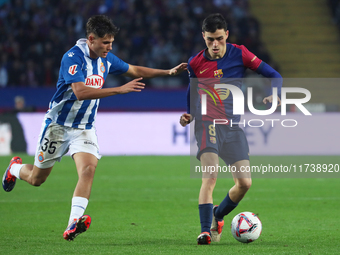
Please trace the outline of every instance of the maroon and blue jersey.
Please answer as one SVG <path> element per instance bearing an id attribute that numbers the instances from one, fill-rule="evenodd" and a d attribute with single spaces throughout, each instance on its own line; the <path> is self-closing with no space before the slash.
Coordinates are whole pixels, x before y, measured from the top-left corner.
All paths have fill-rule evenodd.
<path id="1" fill-rule="evenodd" d="M 220 88 L 214 90 L 214 84 L 230 84 L 241 88 L 244 75 L 247 68 L 262 74 L 266 77 L 273 78 L 283 78 L 276 71 L 248 50 L 245 46 L 227 43 L 226 53 L 221 59 L 209 59 L 205 53 L 207 49 L 203 50 L 196 55 L 190 58 L 188 62 L 188 67 L 190 82 L 188 93 L 188 113 L 191 113 L 197 120 L 212 121 L 215 119 L 225 119 L 232 120 L 234 124 L 240 121 L 240 115 L 233 115 L 233 96 L 228 89 Z M 207 115 L 201 115 L 201 99 L 202 94 L 207 94 Z M 281 88 L 282 82 L 279 84 L 271 85 Z M 191 104 L 190 108 L 190 100 L 194 100 Z M 190 93 L 192 94 L 190 99 Z"/>

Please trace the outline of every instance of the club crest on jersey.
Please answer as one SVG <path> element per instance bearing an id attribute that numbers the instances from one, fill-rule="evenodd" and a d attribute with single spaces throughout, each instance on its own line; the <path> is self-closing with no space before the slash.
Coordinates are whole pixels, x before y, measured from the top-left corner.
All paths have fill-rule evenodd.
<path id="1" fill-rule="evenodd" d="M 44 156 L 43 152 L 40 152 L 39 156 L 38 154 L 38 160 L 39 162 L 43 162 L 44 160 Z"/>
<path id="2" fill-rule="evenodd" d="M 104 65 L 105 64 L 101 63 L 100 71 L 103 73 L 105 73 L 106 70 Z"/>
<path id="3" fill-rule="evenodd" d="M 214 137 L 210 137 L 210 142 L 214 144 L 216 144 L 216 138 Z"/>
<path id="4" fill-rule="evenodd" d="M 77 65 L 73 65 L 69 67 L 68 73 L 72 75 L 73 75 L 78 72 L 76 71 Z"/>
<path id="5" fill-rule="evenodd" d="M 96 75 L 92 75 L 88 76 L 85 80 L 85 86 L 87 86 L 93 88 L 99 89 L 102 88 L 102 87 L 104 83 L 104 78 L 102 76 Z"/>
<path id="6" fill-rule="evenodd" d="M 219 70 L 215 70 L 214 73 L 214 77 L 219 79 L 223 77 L 223 74 L 222 69 L 217 69 Z"/>

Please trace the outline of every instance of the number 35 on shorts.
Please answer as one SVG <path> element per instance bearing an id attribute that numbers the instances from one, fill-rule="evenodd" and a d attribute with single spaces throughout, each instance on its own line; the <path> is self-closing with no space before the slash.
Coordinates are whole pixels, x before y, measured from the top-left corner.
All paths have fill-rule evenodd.
<path id="1" fill-rule="evenodd" d="M 56 150 L 56 146 L 54 146 L 58 143 L 54 141 L 50 141 L 49 139 L 45 138 L 44 139 L 43 143 L 42 141 L 41 149 L 43 152 L 47 152 L 46 151 L 50 154 L 53 154 Z"/>

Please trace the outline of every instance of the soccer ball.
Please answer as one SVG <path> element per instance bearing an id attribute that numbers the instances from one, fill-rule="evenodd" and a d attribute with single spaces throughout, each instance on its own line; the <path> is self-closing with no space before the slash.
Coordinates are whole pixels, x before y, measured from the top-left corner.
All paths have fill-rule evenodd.
<path id="1" fill-rule="evenodd" d="M 260 235 L 262 231 L 262 224 L 260 220 L 254 213 L 250 212 L 244 212 L 240 213 L 234 217 L 231 223 L 231 232 L 235 239 L 243 243 L 249 243 L 254 241 L 259 238 Z"/>

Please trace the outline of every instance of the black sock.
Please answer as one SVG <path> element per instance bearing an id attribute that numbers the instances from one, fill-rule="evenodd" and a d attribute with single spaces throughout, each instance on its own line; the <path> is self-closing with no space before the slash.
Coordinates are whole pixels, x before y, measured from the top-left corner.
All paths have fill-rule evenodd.
<path id="1" fill-rule="evenodd" d="M 210 234 L 210 229 L 212 221 L 212 212 L 213 204 L 209 203 L 210 204 L 199 204 L 199 212 L 201 227 L 201 232 L 209 232 Z"/>
<path id="2" fill-rule="evenodd" d="M 215 218 L 218 220 L 222 220 L 224 216 L 228 214 L 234 209 L 235 209 L 238 204 L 239 203 L 235 203 L 230 199 L 229 195 L 229 191 L 227 195 L 215 211 Z"/>

